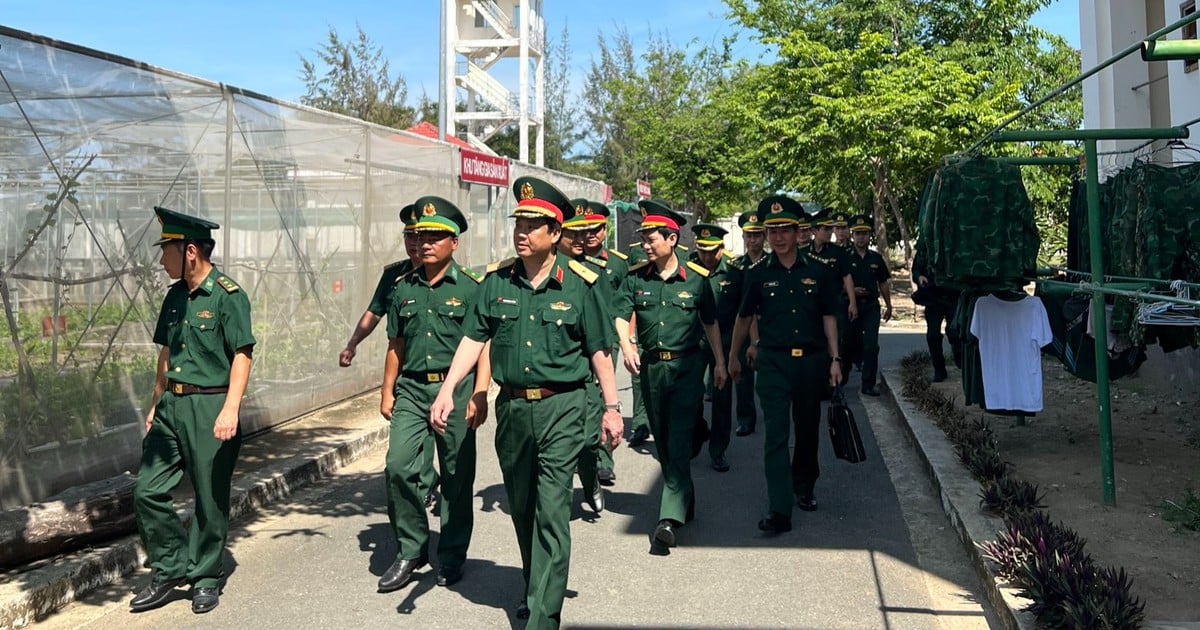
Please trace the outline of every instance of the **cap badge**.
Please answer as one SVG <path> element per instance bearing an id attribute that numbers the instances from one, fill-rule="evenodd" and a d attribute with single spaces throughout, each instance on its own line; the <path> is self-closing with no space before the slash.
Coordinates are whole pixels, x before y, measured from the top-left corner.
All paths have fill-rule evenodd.
<path id="1" fill-rule="evenodd" d="M 747 222 L 750 223 L 757 223 L 758 221 L 758 216 L 756 215 L 750 215 Z"/>
<path id="2" fill-rule="evenodd" d="M 574 207 L 576 216 L 581 216 L 586 215 L 587 211 L 586 207 L 582 205 L 578 205 Z"/>
<path id="3" fill-rule="evenodd" d="M 773 214 L 781 213 L 783 209 L 780 203 L 776 202 L 770 206 L 770 212 Z"/>
<path id="4" fill-rule="evenodd" d="M 701 233 L 701 237 L 703 238 L 707 238 L 711 237 L 711 231 L 708 229 L 702 229 Z"/>
<path id="5" fill-rule="evenodd" d="M 426 203 L 422 209 L 422 214 L 425 216 L 432 216 L 436 215 L 436 208 L 433 203 Z"/>
<path id="6" fill-rule="evenodd" d="M 520 190 L 520 194 L 521 200 L 526 200 L 534 198 L 534 190 L 532 186 L 529 182 L 525 182 L 522 186 Z"/>

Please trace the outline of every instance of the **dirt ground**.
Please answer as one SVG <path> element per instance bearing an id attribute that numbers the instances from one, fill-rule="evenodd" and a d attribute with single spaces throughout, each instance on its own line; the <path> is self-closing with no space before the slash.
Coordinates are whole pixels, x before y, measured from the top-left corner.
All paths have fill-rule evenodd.
<path id="1" fill-rule="evenodd" d="M 1181 397 L 1170 383 L 1132 376 L 1111 383 L 1116 507 L 1102 506 L 1099 433 L 1095 385 L 1070 375 L 1056 359 L 1043 356 L 1044 411 L 1018 427 L 1012 418 L 985 414 L 977 407 L 964 408 L 969 418 L 987 417 L 1000 449 L 1019 477 L 1038 485 L 1050 516 L 1074 529 L 1088 540 L 1085 550 L 1100 564 L 1124 567 L 1133 579 L 1133 592 L 1146 603 L 1146 618 L 1151 621 L 1200 622 L 1200 533 L 1184 529 L 1163 519 L 1163 506 L 1168 499 L 1180 504 L 1189 487 L 1200 492 L 1200 415 L 1196 414 L 1200 396 L 1194 388 L 1189 398 Z M 908 300 L 910 284 L 905 273 L 892 283 L 898 324 L 922 322 L 922 311 Z M 960 402 L 964 399 L 958 369 L 950 368 L 950 380 L 933 385 Z"/>

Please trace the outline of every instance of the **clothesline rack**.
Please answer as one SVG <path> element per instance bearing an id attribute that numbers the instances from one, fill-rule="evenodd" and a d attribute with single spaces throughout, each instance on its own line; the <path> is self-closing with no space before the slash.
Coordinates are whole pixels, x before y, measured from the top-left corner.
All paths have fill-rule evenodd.
<path id="1" fill-rule="evenodd" d="M 1060 129 L 1042 130 L 1004 131 L 1009 125 L 1091 77 L 1160 38 L 1200 19 L 1200 13 L 1193 13 L 1148 35 L 1144 40 L 1128 47 L 1062 85 L 1003 121 L 975 142 L 963 154 L 975 154 L 987 143 L 1083 142 L 1083 166 L 1085 172 L 1091 283 L 1062 283 L 1091 294 L 1096 363 L 1097 399 L 1103 504 L 1109 506 L 1116 504 L 1111 417 L 1111 397 L 1109 375 L 1107 322 L 1104 295 L 1119 295 L 1164 301 L 1179 301 L 1191 305 L 1200 305 L 1196 301 L 1105 287 L 1103 262 L 1097 142 L 1104 140 L 1180 140 L 1189 138 L 1189 127 L 1200 120 L 1192 121 L 1176 127 L 1156 128 L 1064 130 Z M 1033 157 L 1029 158 L 1007 158 L 1008 163 L 1029 165 L 1078 164 L 1078 158 Z M 1151 282 L 1152 279 L 1132 278 L 1129 280 Z"/>

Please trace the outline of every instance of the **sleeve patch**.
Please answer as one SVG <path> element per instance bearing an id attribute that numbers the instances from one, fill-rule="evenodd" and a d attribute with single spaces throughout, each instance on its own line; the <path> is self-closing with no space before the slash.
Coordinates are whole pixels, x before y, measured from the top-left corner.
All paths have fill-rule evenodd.
<path id="1" fill-rule="evenodd" d="M 589 285 L 593 284 L 598 278 L 598 274 L 589 269 L 581 263 L 575 260 L 570 260 L 568 263 L 568 267 L 585 281 Z"/>

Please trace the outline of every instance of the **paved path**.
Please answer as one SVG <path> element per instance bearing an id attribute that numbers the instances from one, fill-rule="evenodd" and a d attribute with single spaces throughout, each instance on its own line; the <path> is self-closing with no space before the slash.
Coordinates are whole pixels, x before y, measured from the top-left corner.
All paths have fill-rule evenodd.
<path id="1" fill-rule="evenodd" d="M 980 607 L 977 582 L 891 410 L 873 398 L 860 403 L 856 394 L 850 399 L 868 447 L 869 461 L 855 465 L 833 460 L 823 443 L 818 513 L 795 512 L 795 531 L 779 537 L 764 537 L 754 526 L 766 502 L 761 466 L 762 433 L 734 439 L 728 455 L 734 470 L 723 474 L 712 471 L 704 454 L 692 464 L 698 490 L 698 520 L 679 531 L 680 546 L 668 557 L 649 556 L 647 536 L 655 524 L 659 481 L 652 448 L 622 448 L 616 453 L 618 482 L 608 498 L 608 510 L 597 518 L 580 505 L 578 489 L 572 524 L 574 550 L 563 627 L 595 629 L 622 628 L 995 628 L 994 616 Z M 395 543 L 389 536 L 381 477 L 384 449 L 376 450 L 325 480 L 237 523 L 231 542 L 228 584 L 219 609 L 203 617 L 193 616 L 184 594 L 161 610 L 136 615 L 126 612 L 130 594 L 147 580 L 145 571 L 88 596 L 37 625 L 42 628 L 123 629 L 177 627 L 250 628 L 254 630 L 312 628 L 380 628 L 410 623 L 423 629 L 521 628 L 510 612 L 521 595 L 519 562 L 493 447 L 494 421 L 480 429 L 476 528 L 464 581 L 448 589 L 435 587 L 431 568 L 400 593 L 375 594 L 376 579 L 395 557 Z M 892 361 L 924 343 L 917 331 L 886 331 L 883 361 Z M 630 406 L 627 378 L 622 378 L 626 408 Z"/>

